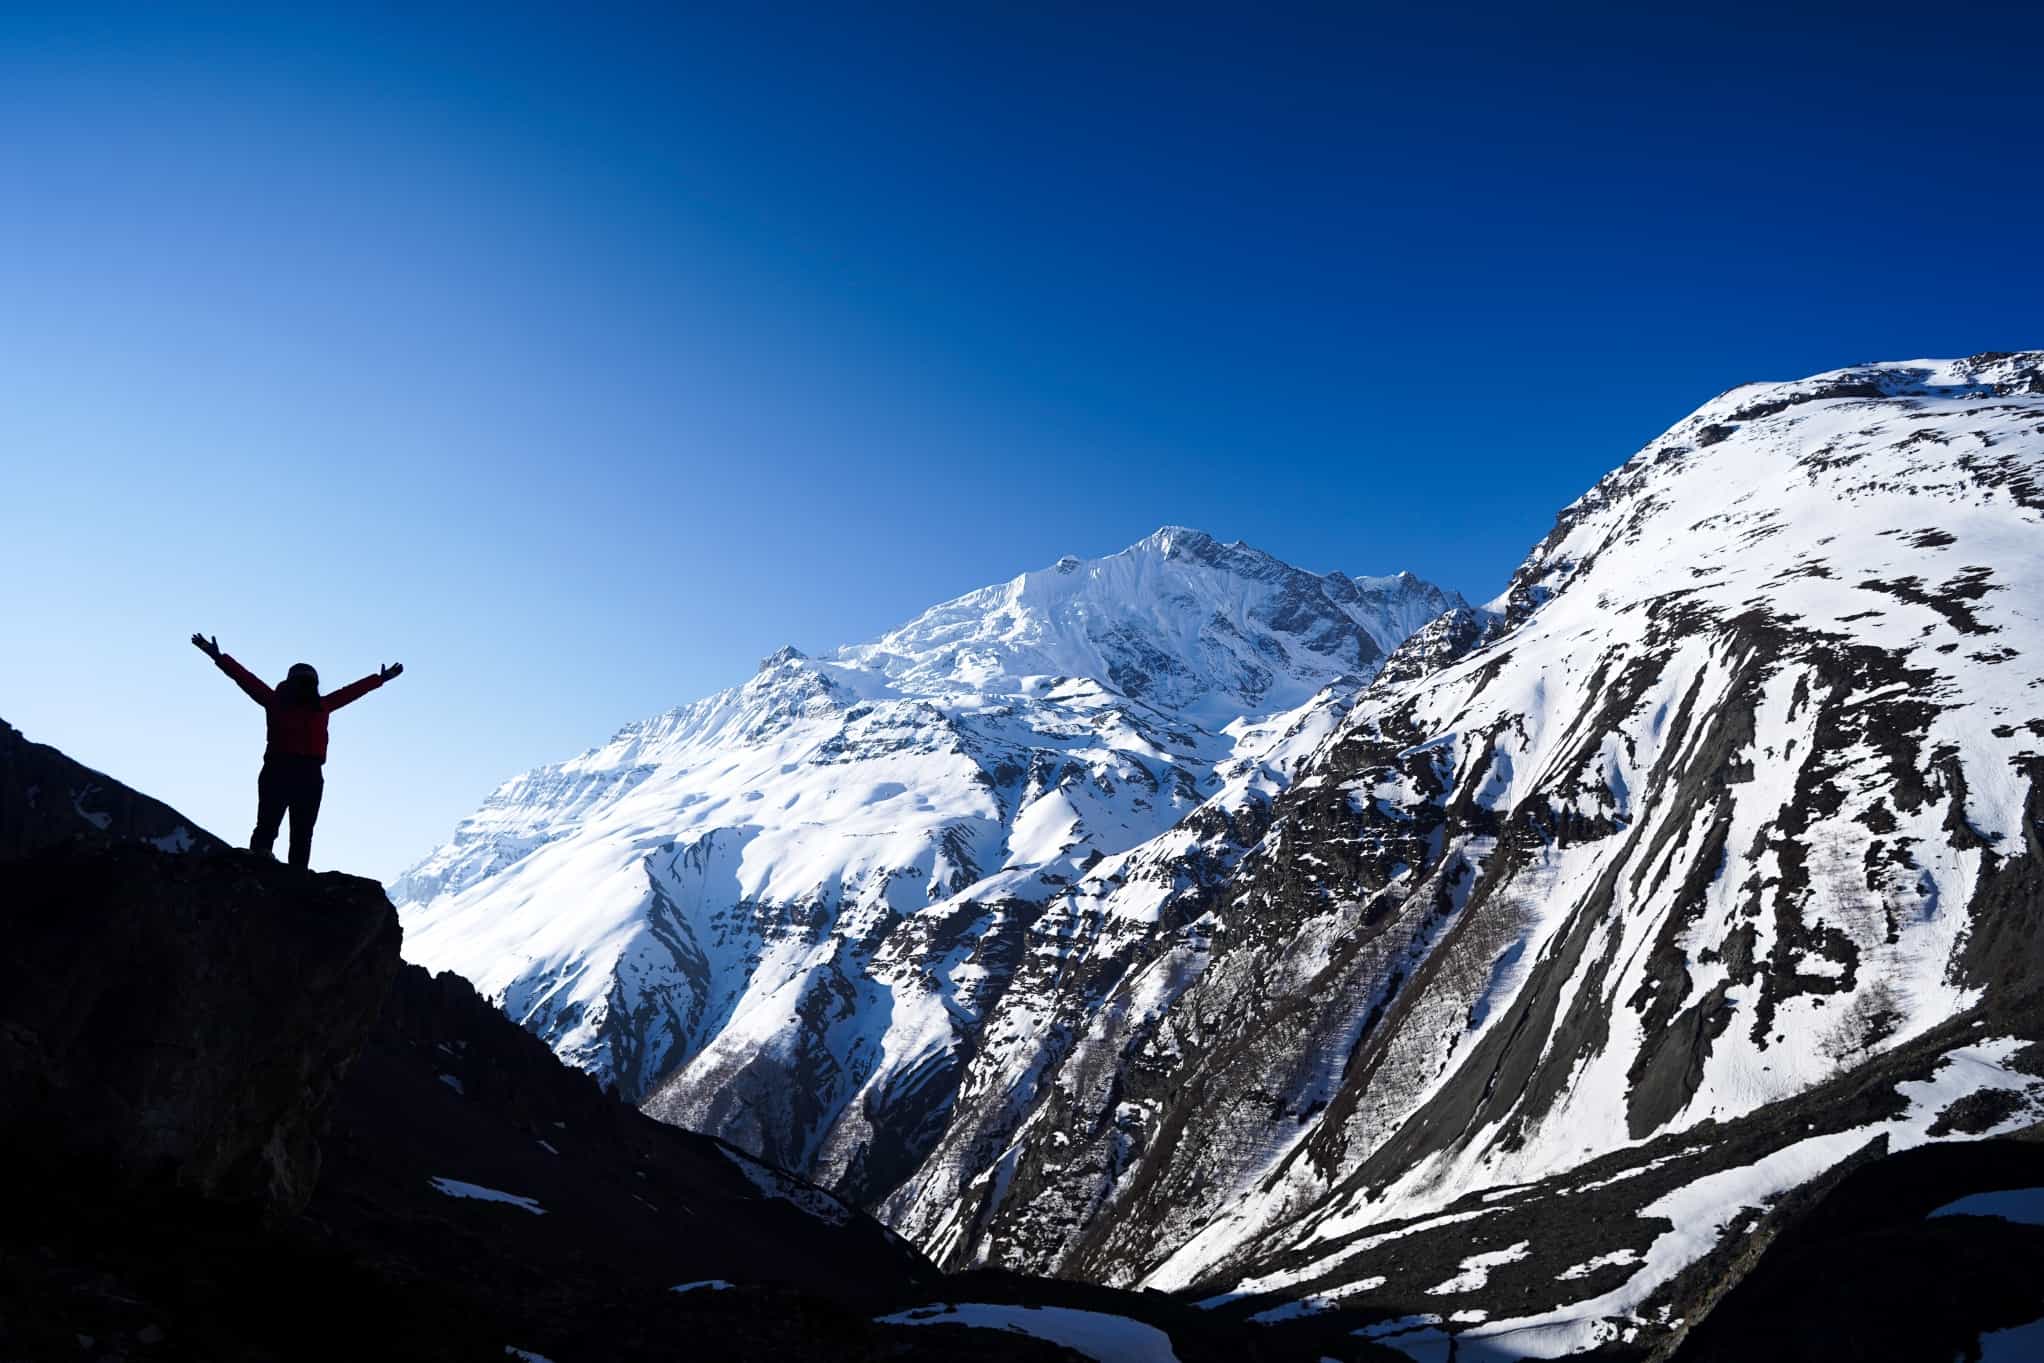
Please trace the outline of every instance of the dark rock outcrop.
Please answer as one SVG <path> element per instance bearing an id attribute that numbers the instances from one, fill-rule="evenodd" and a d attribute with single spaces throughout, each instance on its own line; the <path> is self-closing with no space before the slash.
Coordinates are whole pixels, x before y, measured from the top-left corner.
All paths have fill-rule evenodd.
<path id="1" fill-rule="evenodd" d="M 5 865 L 0 925 L 9 946 L 0 966 L 0 1154 L 9 1168 L 96 1181 L 113 1193 L 181 1188 L 215 1200 L 253 1204 L 271 1216 L 294 1214 L 309 1200 L 320 1168 L 317 1128 L 375 1018 L 400 960 L 397 916 L 375 883 L 342 875 L 303 876 L 245 854 L 179 856 L 136 845 L 48 847 Z"/>

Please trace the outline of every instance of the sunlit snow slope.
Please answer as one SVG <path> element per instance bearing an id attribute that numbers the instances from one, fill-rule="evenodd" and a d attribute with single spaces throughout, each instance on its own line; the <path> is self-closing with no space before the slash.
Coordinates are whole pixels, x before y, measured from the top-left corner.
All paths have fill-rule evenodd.
<path id="1" fill-rule="evenodd" d="M 612 1082 L 661 1117 L 715 1133 L 860 1198 L 881 1196 L 907 1175 L 946 1127 L 956 1086 L 1046 909 L 1090 865 L 1163 834 L 1222 788 L 1276 790 L 1295 751 L 1412 630 L 1461 600 L 1408 575 L 1360 579 L 1302 572 L 1249 547 L 1170 527 L 1107 559 L 1064 561 L 941 605 L 876 641 L 815 659 L 783 649 L 747 684 L 626 729 L 601 748 L 513 779 L 393 887 L 413 961 L 459 972 L 567 1059 Z"/>
<path id="2" fill-rule="evenodd" d="M 1370 1336 L 1444 1355 L 1443 1333 L 1490 1334 L 1499 1358 L 1671 1337 L 1778 1197 L 1872 1150 L 2007 1131 L 2044 1118 L 2044 857 L 2044 354 L 1875 365 L 1727 392 L 1653 442 L 1568 509 L 1489 612 L 1458 610 L 1422 629 L 1304 753 L 1267 808 L 1225 790 L 1165 836 L 1097 866 L 1038 923 L 1028 957 L 1055 961 L 1057 931 L 1140 921 L 1144 929 L 1096 934 L 1086 963 L 1019 976 L 986 1025 L 945 1136 L 883 1207 L 888 1220 L 950 1266 L 982 1262 L 1199 1292 L 1281 1329 L 1341 1311 Z"/>

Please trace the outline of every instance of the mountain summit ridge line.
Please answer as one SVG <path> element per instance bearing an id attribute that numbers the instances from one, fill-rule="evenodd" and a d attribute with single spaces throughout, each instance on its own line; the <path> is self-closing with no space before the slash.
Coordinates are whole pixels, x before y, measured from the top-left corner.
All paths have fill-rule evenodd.
<path id="1" fill-rule="evenodd" d="M 942 603 L 880 637 L 814 659 L 789 646 L 767 656 L 752 681 L 621 729 L 608 744 L 508 781 L 451 841 L 393 883 L 413 959 L 460 971 L 567 1058 L 641 1099 L 678 1067 L 703 1075 L 688 1121 L 878 1194 L 931 1138 L 948 1089 L 930 1075 L 955 1068 L 974 1047 L 974 1019 L 999 990 L 997 959 L 1047 901 L 1091 864 L 1164 832 L 1228 779 L 1248 780 L 1300 724 L 1319 725 L 1414 627 L 1465 601 L 1407 573 L 1363 578 L 1305 572 L 1252 547 L 1169 525 L 1115 555 L 1059 562 Z M 987 948 L 947 964 L 934 986 L 904 979 L 962 942 Z"/>

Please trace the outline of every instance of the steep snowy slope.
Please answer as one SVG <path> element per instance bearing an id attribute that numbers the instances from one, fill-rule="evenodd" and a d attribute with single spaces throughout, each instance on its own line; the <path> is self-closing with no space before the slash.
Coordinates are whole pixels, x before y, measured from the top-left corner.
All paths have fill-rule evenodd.
<path id="1" fill-rule="evenodd" d="M 937 1148 L 883 1206 L 887 1218 L 945 1264 L 984 1262 L 1215 1294 L 1215 1308 L 1321 1329 L 1332 1311 L 1373 1336 L 1438 1349 L 1442 1332 L 1492 1333 L 1503 1357 L 1623 1340 L 1642 1350 L 1709 1299 L 1707 1282 L 1782 1195 L 1871 1150 L 2011 1130 L 2044 1117 L 2044 853 L 2044 354 L 1878 365 L 1727 392 L 1660 437 L 1564 512 L 1491 612 L 1458 611 L 1426 627 L 1393 658 L 1268 805 L 1231 786 L 1156 841 L 1099 864 L 1038 920 Z M 1094 928 L 1084 962 L 1060 957 L 1059 940 Z"/>
<path id="2" fill-rule="evenodd" d="M 1038 917 L 1091 864 L 1158 837 L 1222 788 L 1277 787 L 1299 742 L 1287 714 L 1314 733 L 1411 629 L 1461 601 L 1408 575 L 1364 580 L 1302 572 L 1253 549 L 1173 527 L 1107 559 L 1060 563 L 942 605 L 881 639 L 816 660 L 782 649 L 745 685 L 625 729 L 604 747 L 512 780 L 394 887 L 413 961 L 461 973 L 569 1060 L 616 1084 L 659 1116 L 718 1134 L 861 1198 L 884 1194 L 911 1171 L 944 1128 L 961 1066 L 983 1045 L 982 1024 L 1009 986 Z"/>

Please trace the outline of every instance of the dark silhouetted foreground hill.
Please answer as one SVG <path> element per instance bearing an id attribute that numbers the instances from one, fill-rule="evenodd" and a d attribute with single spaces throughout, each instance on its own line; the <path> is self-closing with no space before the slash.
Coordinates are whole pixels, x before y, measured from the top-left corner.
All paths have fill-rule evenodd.
<path id="1" fill-rule="evenodd" d="M 0 1180 L 0 1360 L 543 1359 L 1072 1359 L 1080 1356 L 1042 1340 L 995 1330 L 881 1325 L 875 1318 L 951 1300 L 1052 1303 L 1142 1317 L 1172 1333 L 1180 1360 L 1273 1358 L 1254 1327 L 1221 1326 L 1172 1299 L 986 1274 L 947 1281 L 905 1242 L 834 1198 L 708 1137 L 661 1125 L 611 1096 L 477 997 L 464 980 L 402 964 L 397 918 L 376 883 L 340 874 L 303 875 L 221 844 L 170 809 L 0 725 Z"/>

